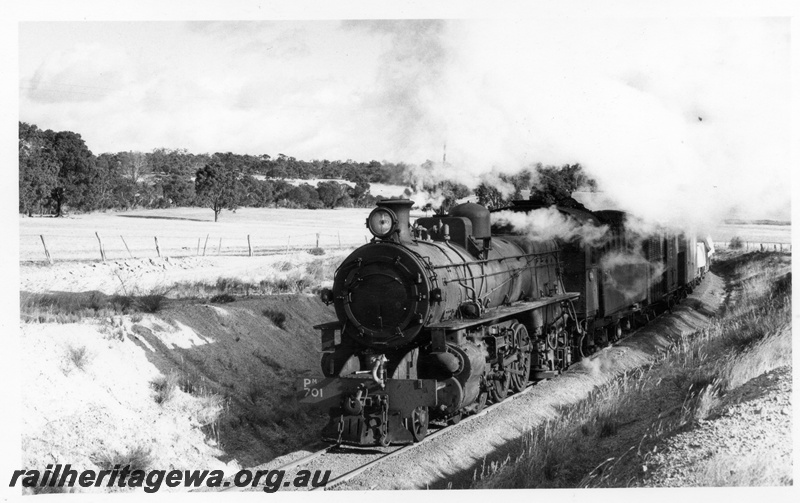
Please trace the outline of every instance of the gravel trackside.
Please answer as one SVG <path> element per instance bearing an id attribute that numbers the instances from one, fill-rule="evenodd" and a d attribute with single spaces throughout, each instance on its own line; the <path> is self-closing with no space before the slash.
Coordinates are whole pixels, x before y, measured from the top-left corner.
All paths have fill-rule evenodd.
<path id="1" fill-rule="evenodd" d="M 792 376 L 791 367 L 785 366 L 757 377 L 725 396 L 721 412 L 701 423 L 700 427 L 676 435 L 667 439 L 662 450 L 653 454 L 650 460 L 651 474 L 646 483 L 648 487 L 682 487 L 704 485 L 704 481 L 714 486 L 791 485 L 792 473 Z M 743 468 L 760 464 L 759 479 L 742 478 Z"/>

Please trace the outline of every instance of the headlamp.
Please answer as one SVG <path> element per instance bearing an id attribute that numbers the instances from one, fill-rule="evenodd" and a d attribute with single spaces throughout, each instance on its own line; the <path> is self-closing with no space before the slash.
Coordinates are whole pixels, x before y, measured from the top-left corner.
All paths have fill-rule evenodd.
<path id="1" fill-rule="evenodd" d="M 367 220 L 367 226 L 371 233 L 375 236 L 382 239 L 387 237 L 397 229 L 397 218 L 393 211 L 387 208 L 382 208 L 380 207 L 373 210 L 370 214 Z"/>

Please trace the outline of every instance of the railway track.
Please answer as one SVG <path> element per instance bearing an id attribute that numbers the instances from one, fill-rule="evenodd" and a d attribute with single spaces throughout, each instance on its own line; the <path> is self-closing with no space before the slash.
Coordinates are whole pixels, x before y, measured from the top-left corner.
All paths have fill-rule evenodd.
<path id="1" fill-rule="evenodd" d="M 332 477 L 324 486 L 300 488 L 307 490 L 330 490 L 354 478 L 373 467 L 394 457 L 406 453 L 459 428 L 530 392 L 535 383 L 530 382 L 523 391 L 510 395 L 503 401 L 486 407 L 477 413 L 466 417 L 457 423 L 441 427 L 431 432 L 420 442 L 403 446 L 398 446 L 363 448 L 338 445 L 330 445 L 285 464 L 277 466 L 269 463 L 250 468 L 251 473 L 259 470 L 284 471 L 287 475 L 293 471 L 310 464 L 316 470 L 332 470 Z M 257 491 L 263 489 L 260 485 L 239 487 L 230 484 L 219 491 L 234 491 L 238 492 Z M 301 490 L 291 486 L 289 481 L 292 477 L 286 477 L 282 490 Z M 614 342 L 631 337 L 643 327 L 638 327 Z M 613 342 L 609 347 L 617 345 Z"/>
<path id="2" fill-rule="evenodd" d="M 367 448 L 354 448 L 338 445 L 331 445 L 290 462 L 276 467 L 269 463 L 250 468 L 249 472 L 256 472 L 260 470 L 283 471 L 287 474 L 283 489 L 291 490 L 298 490 L 289 483 L 290 478 L 288 474 L 302 467 L 312 464 L 320 469 L 332 471 L 332 476 L 324 486 L 305 488 L 309 490 L 330 490 L 354 478 L 371 468 L 394 457 L 408 452 L 439 437 L 483 416 L 502 406 L 528 393 L 534 385 L 530 382 L 526 388 L 518 393 L 510 395 L 503 401 L 486 407 L 478 413 L 465 417 L 458 423 L 441 427 L 430 433 L 420 442 L 403 446 L 398 446 Z M 227 487 L 222 487 L 220 491 L 246 492 L 263 490 L 261 485 L 238 487 L 231 484 Z"/>

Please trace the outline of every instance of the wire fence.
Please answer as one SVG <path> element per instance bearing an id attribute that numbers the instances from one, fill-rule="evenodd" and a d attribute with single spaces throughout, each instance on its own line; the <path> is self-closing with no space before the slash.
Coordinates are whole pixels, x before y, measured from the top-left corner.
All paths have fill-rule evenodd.
<path id="1" fill-rule="evenodd" d="M 368 235 L 313 232 L 300 234 L 264 236 L 248 235 L 243 236 L 208 234 L 195 237 L 162 235 L 154 236 L 90 233 L 81 232 L 74 235 L 62 234 L 24 234 L 20 236 L 20 262 L 93 261 L 167 257 L 214 256 L 263 256 L 290 253 L 321 248 L 325 250 L 347 249 L 364 244 L 370 239 Z M 779 251 L 792 253 L 792 243 L 748 241 L 741 241 L 740 249 L 747 251 Z M 716 249 L 731 249 L 731 242 L 714 242 Z"/>
<path id="2" fill-rule="evenodd" d="M 20 236 L 20 262 L 96 261 L 153 258 L 203 256 L 266 256 L 320 248 L 324 250 L 345 249 L 364 244 L 369 240 L 368 236 L 343 236 L 338 233 L 311 233 L 276 236 L 237 236 L 208 234 L 196 237 L 160 235 L 156 236 L 133 236 L 102 234 L 97 231 L 93 234 L 67 235 L 24 234 Z"/>
<path id="3" fill-rule="evenodd" d="M 740 249 L 746 251 L 771 251 L 792 252 L 792 243 L 767 242 L 741 241 L 736 245 L 732 246 L 731 242 L 718 242 L 714 241 L 714 247 L 717 249 Z"/>

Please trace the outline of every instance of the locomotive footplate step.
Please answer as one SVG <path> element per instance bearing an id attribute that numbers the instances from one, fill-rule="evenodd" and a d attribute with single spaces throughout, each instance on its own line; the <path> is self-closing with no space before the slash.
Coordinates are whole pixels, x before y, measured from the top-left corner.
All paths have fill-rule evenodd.
<path id="1" fill-rule="evenodd" d="M 581 295 L 576 292 L 569 292 L 564 294 L 543 298 L 537 301 L 523 302 L 519 302 L 506 306 L 502 306 L 478 318 L 466 319 L 454 319 L 429 325 L 428 328 L 433 329 L 458 330 L 467 328 L 479 322 L 481 323 L 493 321 L 528 311 L 537 309 L 565 301 L 577 299 Z"/>

